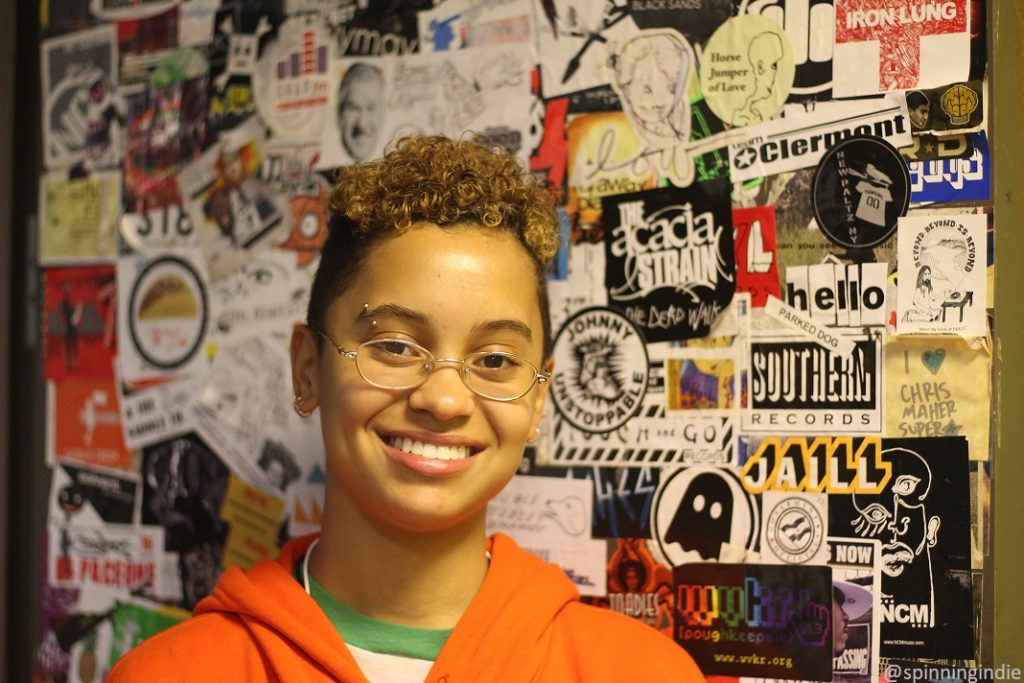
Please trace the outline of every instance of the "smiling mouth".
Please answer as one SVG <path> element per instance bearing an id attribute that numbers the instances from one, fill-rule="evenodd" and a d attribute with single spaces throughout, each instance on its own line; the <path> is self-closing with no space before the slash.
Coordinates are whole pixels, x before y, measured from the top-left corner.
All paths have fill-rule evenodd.
<path id="1" fill-rule="evenodd" d="M 424 442 L 409 438 L 397 437 L 383 437 L 384 442 L 396 449 L 424 458 L 436 460 L 464 460 L 473 455 L 473 449 L 468 446 L 455 446 L 441 445 Z"/>

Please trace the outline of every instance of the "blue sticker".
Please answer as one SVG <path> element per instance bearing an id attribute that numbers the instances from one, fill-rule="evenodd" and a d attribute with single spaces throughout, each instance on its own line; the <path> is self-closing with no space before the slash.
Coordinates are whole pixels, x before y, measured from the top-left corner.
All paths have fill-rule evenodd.
<path id="1" fill-rule="evenodd" d="M 964 158 L 913 162 L 909 164 L 911 183 L 911 203 L 921 203 L 975 201 L 988 201 L 992 199 L 991 184 L 991 158 L 985 132 L 971 133 L 974 150 L 971 156 Z"/>

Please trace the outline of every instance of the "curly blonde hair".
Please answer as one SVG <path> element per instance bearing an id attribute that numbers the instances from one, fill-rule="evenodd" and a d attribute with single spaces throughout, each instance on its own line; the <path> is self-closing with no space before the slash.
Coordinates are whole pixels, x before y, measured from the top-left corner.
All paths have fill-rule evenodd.
<path id="1" fill-rule="evenodd" d="M 329 306 L 349 285 L 370 248 L 380 242 L 424 221 L 443 227 L 473 223 L 492 229 L 510 232 L 523 246 L 536 267 L 541 310 L 545 325 L 545 352 L 549 352 L 549 320 L 545 281 L 548 266 L 559 250 L 559 222 L 555 209 L 556 195 L 529 174 L 508 151 L 478 139 L 452 140 L 440 135 L 402 137 L 381 159 L 340 169 L 328 203 L 333 216 L 311 293 L 307 322 L 313 329 L 321 329 Z"/>
<path id="2" fill-rule="evenodd" d="M 546 264 L 557 254 L 559 243 L 558 221 L 554 209 L 555 196 L 523 169 L 514 157 L 500 147 L 469 139 L 454 140 L 441 136 L 414 136 L 402 138 L 382 159 L 341 169 L 329 201 L 330 210 L 355 222 L 355 231 L 364 235 L 379 231 L 401 231 L 422 220 L 442 226 L 472 221 L 489 227 L 511 229 L 535 260 Z"/>

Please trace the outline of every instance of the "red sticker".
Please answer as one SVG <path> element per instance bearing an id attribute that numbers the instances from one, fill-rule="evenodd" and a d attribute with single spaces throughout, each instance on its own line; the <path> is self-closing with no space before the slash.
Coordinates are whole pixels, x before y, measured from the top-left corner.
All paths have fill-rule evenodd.
<path id="1" fill-rule="evenodd" d="M 769 294 L 781 298 L 781 289 L 778 265 L 775 213 L 774 206 L 758 206 L 733 209 L 733 220 L 737 285 L 737 292 L 750 292 L 752 307 L 764 307 Z"/>

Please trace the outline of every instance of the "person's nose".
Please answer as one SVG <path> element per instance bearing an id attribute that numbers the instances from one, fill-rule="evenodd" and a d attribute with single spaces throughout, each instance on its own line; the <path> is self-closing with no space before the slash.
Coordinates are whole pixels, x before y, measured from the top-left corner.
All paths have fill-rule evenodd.
<path id="1" fill-rule="evenodd" d="M 414 389 L 409 396 L 409 405 L 414 409 L 429 412 L 435 419 L 444 422 L 469 416 L 473 412 L 476 402 L 475 395 L 463 381 L 461 361 L 453 359 L 438 359 L 434 363 L 430 374 L 424 383 Z"/>

